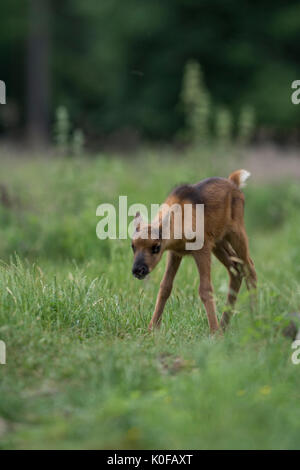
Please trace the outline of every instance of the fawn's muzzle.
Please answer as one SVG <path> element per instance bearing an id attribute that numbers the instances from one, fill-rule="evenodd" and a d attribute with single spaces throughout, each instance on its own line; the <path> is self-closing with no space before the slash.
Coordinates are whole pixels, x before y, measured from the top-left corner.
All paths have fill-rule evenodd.
<path id="1" fill-rule="evenodd" d="M 132 274 L 137 278 L 141 280 L 141 279 L 145 278 L 145 277 L 149 272 L 149 268 L 144 264 L 140 265 L 134 265 L 132 270 Z"/>

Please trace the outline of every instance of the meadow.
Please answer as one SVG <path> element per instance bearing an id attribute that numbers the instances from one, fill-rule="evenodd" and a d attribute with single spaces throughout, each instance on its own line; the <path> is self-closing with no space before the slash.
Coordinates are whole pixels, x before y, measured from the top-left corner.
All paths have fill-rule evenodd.
<path id="1" fill-rule="evenodd" d="M 258 274 L 258 301 L 255 311 L 251 312 L 248 294 L 243 285 L 230 327 L 224 337 L 210 337 L 205 313 L 198 294 L 198 274 L 192 259 L 184 259 L 164 314 L 161 331 L 152 335 L 147 332 L 165 262 L 161 262 L 146 281 L 137 281 L 131 275 L 132 255 L 129 240 L 99 240 L 96 236 L 96 207 L 103 202 L 118 204 L 119 195 L 128 195 L 128 203 L 161 203 L 175 184 L 198 181 L 211 175 L 228 176 L 231 171 L 244 166 L 241 157 L 202 149 L 183 153 L 144 150 L 133 157 L 101 154 L 95 157 L 70 158 L 1 156 L 0 253 L 0 337 L 7 345 L 7 364 L 0 367 L 0 449 L 300 449 L 300 366 L 292 363 L 291 340 L 281 335 L 289 313 L 300 310 L 300 199 L 299 182 L 291 178 L 279 181 L 258 182 L 253 174 L 246 189 L 246 220 L 251 252 Z M 219 318 L 224 307 L 228 282 L 226 270 L 215 260 L 213 264 L 213 279 Z"/>

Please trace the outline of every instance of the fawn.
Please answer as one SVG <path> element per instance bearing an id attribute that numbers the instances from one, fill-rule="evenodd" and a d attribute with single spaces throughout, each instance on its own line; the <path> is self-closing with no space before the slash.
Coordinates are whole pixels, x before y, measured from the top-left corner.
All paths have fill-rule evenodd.
<path id="1" fill-rule="evenodd" d="M 134 260 L 132 272 L 135 277 L 142 279 L 153 270 L 160 260 L 164 251 L 168 251 L 167 266 L 160 287 L 153 316 L 149 325 L 149 330 L 160 326 L 162 314 L 167 300 L 171 293 L 174 279 L 184 255 L 190 255 L 194 257 L 200 276 L 199 294 L 205 308 L 211 333 L 216 332 L 219 328 L 211 279 L 211 253 L 227 268 L 229 276 L 229 290 L 227 300 L 227 307 L 222 316 L 220 324 L 222 331 L 228 325 L 243 278 L 245 279 L 248 290 L 255 290 L 257 278 L 254 265 L 249 253 L 248 240 L 244 223 L 244 195 L 241 190 L 250 175 L 246 170 L 237 170 L 230 175 L 228 179 L 217 177 L 208 178 L 195 184 L 179 186 L 171 192 L 152 224 L 145 224 L 138 212 L 135 218 L 135 231 L 132 241 L 132 247 L 134 254 Z M 175 217 L 169 216 L 170 225 L 169 238 L 162 237 L 162 227 L 168 211 L 175 204 L 181 206 L 192 203 L 193 211 L 197 204 L 204 204 L 204 242 L 201 249 L 193 250 L 186 249 L 186 237 L 175 238 L 174 234 L 176 227 Z"/>

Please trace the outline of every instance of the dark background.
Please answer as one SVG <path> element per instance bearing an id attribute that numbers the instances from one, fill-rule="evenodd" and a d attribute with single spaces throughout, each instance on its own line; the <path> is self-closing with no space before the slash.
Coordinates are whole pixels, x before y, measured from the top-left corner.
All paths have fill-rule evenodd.
<path id="1" fill-rule="evenodd" d="M 213 106 L 225 106 L 236 114 L 242 105 L 254 106 L 256 118 L 256 138 L 263 137 L 286 141 L 299 136 L 300 116 L 298 107 L 291 104 L 291 82 L 300 78 L 299 62 L 300 42 L 300 3 L 296 0 L 259 1 L 207 0 L 7 0 L 1 3 L 0 28 L 0 79 L 7 83 L 7 105 L 1 107 L 0 126 L 1 136 L 16 142 L 20 139 L 50 141 L 55 111 L 60 104 L 66 107 L 75 126 L 80 127 L 93 143 L 99 145 L 109 136 L 116 138 L 132 135 L 139 139 L 170 141 L 177 137 L 183 123 L 183 115 L 179 100 L 184 68 L 189 59 L 197 60 L 202 68 L 206 86 L 210 93 Z"/>

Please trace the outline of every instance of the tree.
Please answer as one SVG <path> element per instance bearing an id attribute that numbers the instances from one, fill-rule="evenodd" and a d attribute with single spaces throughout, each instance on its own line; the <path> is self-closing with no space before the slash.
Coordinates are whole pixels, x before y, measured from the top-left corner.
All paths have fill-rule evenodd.
<path id="1" fill-rule="evenodd" d="M 49 106 L 49 81 L 50 83 L 49 70 L 50 38 L 49 23 L 49 15 L 50 13 L 49 0 L 30 0 L 28 13 L 29 17 L 28 51 L 27 68 L 27 130 L 29 142 L 34 145 L 46 144 L 48 140 Z"/>

